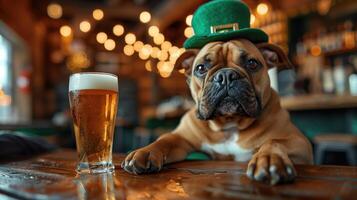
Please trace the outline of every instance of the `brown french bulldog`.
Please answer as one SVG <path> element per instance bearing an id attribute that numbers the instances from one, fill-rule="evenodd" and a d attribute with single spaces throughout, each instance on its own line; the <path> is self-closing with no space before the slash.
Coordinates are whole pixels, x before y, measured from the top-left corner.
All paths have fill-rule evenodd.
<path id="1" fill-rule="evenodd" d="M 122 168 L 131 173 L 138 174 L 156 172 L 160 171 L 165 164 L 184 160 L 188 153 L 195 151 L 201 151 L 211 155 L 214 160 L 232 160 L 244 162 L 248 162 L 247 174 L 249 178 L 259 181 L 266 181 L 272 184 L 292 181 L 296 175 L 294 164 L 312 164 L 313 160 L 311 146 L 309 142 L 297 128 L 290 121 L 288 112 L 281 107 L 279 98 L 276 92 L 271 88 L 268 73 L 269 68 L 276 67 L 280 70 L 284 68 L 291 68 L 292 66 L 287 57 L 279 47 L 268 43 L 256 44 L 244 39 L 238 39 L 225 42 L 212 42 L 207 44 L 200 50 L 190 50 L 181 55 L 174 67 L 178 69 L 185 68 L 192 96 L 197 105 L 184 115 L 179 125 L 172 133 L 166 134 L 153 143 L 130 153 L 122 164 Z"/>

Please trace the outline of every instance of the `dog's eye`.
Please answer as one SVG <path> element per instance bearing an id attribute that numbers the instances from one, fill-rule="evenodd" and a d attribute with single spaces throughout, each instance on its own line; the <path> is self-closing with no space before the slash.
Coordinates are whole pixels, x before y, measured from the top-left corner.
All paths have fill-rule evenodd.
<path id="1" fill-rule="evenodd" d="M 197 74 L 198 75 L 202 75 L 206 73 L 207 72 L 207 68 L 202 64 L 200 64 L 196 66 L 195 70 Z"/>
<path id="2" fill-rule="evenodd" d="M 254 71 L 258 69 L 260 65 L 258 61 L 254 59 L 250 59 L 248 60 L 246 65 L 248 69 Z"/>

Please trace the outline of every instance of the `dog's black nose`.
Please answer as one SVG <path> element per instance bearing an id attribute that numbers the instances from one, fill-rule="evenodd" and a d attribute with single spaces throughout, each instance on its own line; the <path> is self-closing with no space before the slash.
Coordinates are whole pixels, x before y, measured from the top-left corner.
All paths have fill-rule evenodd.
<path id="1" fill-rule="evenodd" d="M 214 81 L 220 83 L 218 84 L 226 85 L 235 80 L 238 80 L 239 78 L 239 74 L 235 71 L 231 69 L 229 69 L 225 68 L 227 69 L 222 69 L 217 72 L 216 73 L 213 79 Z"/>

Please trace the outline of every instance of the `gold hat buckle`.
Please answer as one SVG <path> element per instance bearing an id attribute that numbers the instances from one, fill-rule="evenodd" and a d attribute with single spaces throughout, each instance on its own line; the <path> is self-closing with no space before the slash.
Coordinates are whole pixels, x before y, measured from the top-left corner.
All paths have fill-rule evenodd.
<path id="1" fill-rule="evenodd" d="M 219 25 L 209 27 L 211 28 L 211 33 L 221 33 L 228 32 L 232 31 L 239 30 L 239 24 L 237 23 L 230 23 L 232 24 L 229 24 Z"/>

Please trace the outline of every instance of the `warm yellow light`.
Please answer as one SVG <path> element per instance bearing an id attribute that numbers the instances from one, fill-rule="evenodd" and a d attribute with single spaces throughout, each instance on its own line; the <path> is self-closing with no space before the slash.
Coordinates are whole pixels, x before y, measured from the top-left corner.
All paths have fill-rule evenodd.
<path id="1" fill-rule="evenodd" d="M 321 47 L 318 45 L 313 45 L 310 50 L 311 55 L 315 56 L 316 57 L 320 56 L 321 54 Z"/>
<path id="2" fill-rule="evenodd" d="M 171 55 L 169 59 L 169 62 L 175 64 L 176 60 L 177 60 L 178 56 Z"/>
<path id="3" fill-rule="evenodd" d="M 60 30 L 60 34 L 64 37 L 67 37 L 71 35 L 72 31 L 70 27 L 66 25 L 62 26 L 61 26 Z"/>
<path id="4" fill-rule="evenodd" d="M 169 62 L 165 62 L 161 61 L 159 62 L 158 63 L 158 70 L 161 72 L 167 72 L 171 73 L 171 72 L 173 68 L 173 67 Z"/>
<path id="5" fill-rule="evenodd" d="M 147 44 L 143 46 L 139 52 L 139 58 L 142 58 L 140 59 L 145 60 L 149 58 L 151 54 L 152 50 L 152 46 L 148 44 Z"/>
<path id="6" fill-rule="evenodd" d="M 145 69 L 150 72 L 152 71 L 151 61 L 149 59 L 145 64 Z"/>
<path id="7" fill-rule="evenodd" d="M 75 70 L 87 68 L 90 66 L 90 61 L 86 53 L 82 52 L 78 52 L 74 53 L 68 58 L 66 63 L 67 67 L 71 70 Z"/>
<path id="8" fill-rule="evenodd" d="M 186 51 L 185 48 L 180 48 L 179 51 L 178 51 L 180 55 Z"/>
<path id="9" fill-rule="evenodd" d="M 170 77 L 171 73 L 164 72 L 160 72 L 160 76 L 164 78 L 166 78 Z"/>
<path id="10" fill-rule="evenodd" d="M 144 60 L 148 59 L 150 55 L 147 55 L 143 53 L 140 51 L 139 54 L 139 58 L 143 60 Z"/>
<path id="11" fill-rule="evenodd" d="M 125 42 L 128 44 L 134 44 L 136 40 L 136 36 L 132 33 L 128 33 L 125 37 Z"/>
<path id="12" fill-rule="evenodd" d="M 268 5 L 265 3 L 260 3 L 259 5 L 258 3 L 257 10 L 256 8 L 258 14 L 261 15 L 266 15 L 268 13 L 269 9 Z"/>
<path id="13" fill-rule="evenodd" d="M 154 38 L 154 42 L 156 45 L 160 45 L 164 42 L 165 38 L 164 35 L 160 33 L 161 34 L 156 34 L 158 35 L 154 36 L 153 40 Z"/>
<path id="14" fill-rule="evenodd" d="M 175 64 L 176 60 L 172 59 L 171 58 L 170 56 L 169 61 L 170 63 Z"/>
<path id="15" fill-rule="evenodd" d="M 168 55 L 167 51 L 162 51 L 164 50 L 160 51 L 159 50 L 157 57 L 160 61 L 164 61 L 168 59 Z"/>
<path id="16" fill-rule="evenodd" d="M 172 46 L 171 42 L 167 41 L 163 42 L 161 45 L 161 49 L 164 50 L 168 51 L 171 47 Z"/>
<path id="17" fill-rule="evenodd" d="M 181 69 L 177 71 L 179 71 L 179 73 L 184 74 L 185 73 L 185 69 Z"/>
<path id="18" fill-rule="evenodd" d="M 141 22 L 144 23 L 148 23 L 151 19 L 151 14 L 149 12 L 145 11 L 141 12 L 139 17 Z"/>
<path id="19" fill-rule="evenodd" d="M 186 27 L 184 31 L 184 34 L 186 38 L 188 38 L 194 35 L 194 32 L 192 27 Z"/>
<path id="20" fill-rule="evenodd" d="M 139 52 L 144 45 L 143 42 L 139 41 L 136 41 L 133 46 L 135 51 Z"/>
<path id="21" fill-rule="evenodd" d="M 52 3 L 47 6 L 47 12 L 48 16 L 54 19 L 58 19 L 62 17 L 63 11 L 61 5 L 54 3 Z"/>
<path id="22" fill-rule="evenodd" d="M 84 32 L 88 32 L 91 28 L 91 24 L 87 21 L 82 21 L 79 26 L 81 31 Z"/>
<path id="23" fill-rule="evenodd" d="M 177 50 L 172 53 L 170 53 L 170 57 L 169 59 L 170 63 L 174 64 L 181 54 L 185 52 L 185 49 L 183 48 L 178 49 L 177 47 Z"/>
<path id="24" fill-rule="evenodd" d="M 250 25 L 253 25 L 255 22 L 256 18 L 254 14 L 251 14 L 250 17 Z"/>
<path id="25" fill-rule="evenodd" d="M 140 51 L 140 53 L 141 53 L 146 56 L 150 56 L 152 51 L 152 46 L 148 44 L 144 45 Z"/>
<path id="26" fill-rule="evenodd" d="M 153 47 L 151 53 L 151 57 L 153 58 L 157 58 L 158 56 L 158 52 L 161 50 L 157 47 Z"/>
<path id="27" fill-rule="evenodd" d="M 116 46 L 115 41 L 111 39 L 107 39 L 104 44 L 105 49 L 109 51 L 112 51 L 115 47 Z"/>
<path id="28" fill-rule="evenodd" d="M 157 67 L 160 74 L 163 78 L 166 78 L 170 76 L 174 66 L 172 63 L 168 62 L 166 62 L 160 61 L 159 63 L 158 61 Z"/>
<path id="29" fill-rule="evenodd" d="M 108 38 L 106 33 L 102 32 L 98 32 L 100 33 L 97 33 L 96 38 L 97 42 L 103 44 L 104 44 L 107 39 Z"/>
<path id="30" fill-rule="evenodd" d="M 170 54 L 170 58 L 169 59 L 170 63 L 173 63 L 173 65 L 181 54 L 179 49 L 178 48 L 175 52 L 171 53 Z"/>
<path id="31" fill-rule="evenodd" d="M 94 19 L 99 21 L 99 20 L 103 19 L 104 15 L 104 14 L 103 10 L 99 9 L 95 9 L 92 13 Z"/>
<path id="32" fill-rule="evenodd" d="M 157 35 L 158 33 L 159 35 L 159 31 L 160 32 L 158 27 L 153 25 L 154 26 L 150 26 L 148 30 L 148 34 L 153 37 Z"/>
<path id="33" fill-rule="evenodd" d="M 179 50 L 179 48 L 175 46 L 171 46 L 173 47 L 170 47 L 169 51 L 170 55 L 174 54 L 175 52 Z"/>
<path id="34" fill-rule="evenodd" d="M 134 47 L 131 45 L 125 45 L 123 50 L 125 55 L 129 56 L 133 55 L 135 51 L 134 52 Z"/>
<path id="35" fill-rule="evenodd" d="M 186 23 L 188 26 L 192 26 L 192 21 L 193 15 L 188 15 L 186 18 Z"/>
<path id="36" fill-rule="evenodd" d="M 113 31 L 114 35 L 119 36 L 123 35 L 124 31 L 124 27 L 122 25 L 118 24 L 113 27 Z"/>
<path id="37" fill-rule="evenodd" d="M 162 71 L 162 66 L 163 68 L 164 62 L 163 61 L 159 61 L 157 64 L 157 67 L 158 71 Z"/>

